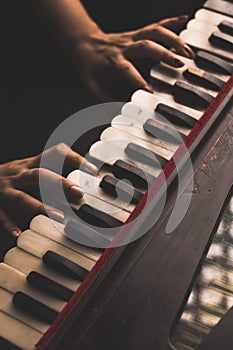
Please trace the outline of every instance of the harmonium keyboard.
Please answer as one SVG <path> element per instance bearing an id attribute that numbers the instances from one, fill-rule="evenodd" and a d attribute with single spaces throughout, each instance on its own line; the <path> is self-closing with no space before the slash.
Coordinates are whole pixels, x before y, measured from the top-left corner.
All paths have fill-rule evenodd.
<path id="1" fill-rule="evenodd" d="M 233 345 L 233 165 L 233 110 L 232 105 L 233 83 L 233 2 L 220 0 L 208 0 L 189 22 L 179 36 L 195 50 L 195 59 L 182 58 L 185 63 L 184 68 L 174 69 L 160 62 L 151 69 L 151 83 L 154 88 L 154 95 L 138 89 L 132 96 L 131 101 L 124 104 L 119 113 L 102 133 L 99 140 L 90 146 L 89 157 L 95 165 L 104 164 L 96 175 L 77 170 L 69 174 L 69 178 L 79 183 L 84 189 L 85 194 L 79 205 L 73 206 L 78 219 L 57 222 L 41 215 L 32 219 L 29 229 L 22 233 L 17 240 L 17 245 L 6 253 L 0 267 L 0 349 L 50 350 L 79 349 L 87 350 L 106 349 L 209 350 L 232 349 Z M 180 185 L 179 174 L 182 170 L 185 178 L 189 156 L 191 157 L 193 173 Z M 180 210 L 185 210 L 184 217 L 176 222 Z M 161 210 L 164 189 L 167 185 L 167 193 Z"/>

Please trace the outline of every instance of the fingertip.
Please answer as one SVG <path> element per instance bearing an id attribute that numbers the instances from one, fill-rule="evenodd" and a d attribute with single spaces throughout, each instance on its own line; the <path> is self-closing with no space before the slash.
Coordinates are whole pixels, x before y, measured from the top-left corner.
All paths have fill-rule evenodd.
<path id="1" fill-rule="evenodd" d="M 176 57 L 174 57 L 173 60 L 173 65 L 178 68 L 183 67 L 185 63 L 183 61 Z"/>
<path id="2" fill-rule="evenodd" d="M 98 169 L 95 165 L 84 159 L 81 164 L 80 166 L 80 170 L 81 170 L 88 173 L 92 175 L 96 175 L 98 173 Z"/>
<path id="3" fill-rule="evenodd" d="M 176 18 L 180 21 L 184 21 L 189 19 L 189 16 L 187 15 L 181 15 Z"/>
<path id="4" fill-rule="evenodd" d="M 152 87 L 148 84 L 147 84 L 143 86 L 142 89 L 142 90 L 146 91 L 150 93 L 153 93 L 153 91 Z"/>
<path id="5" fill-rule="evenodd" d="M 187 57 L 193 59 L 195 55 L 193 50 L 187 45 L 185 45 L 184 48 L 184 50 L 187 55 Z"/>
<path id="6" fill-rule="evenodd" d="M 45 214 L 49 215 L 47 216 L 54 220 L 59 222 L 63 222 L 64 218 L 64 213 L 60 210 L 51 206 L 44 204 Z"/>
<path id="7" fill-rule="evenodd" d="M 15 239 L 17 239 L 20 235 L 22 232 L 19 228 L 16 228 L 12 230 L 11 233 L 12 237 Z"/>
<path id="8" fill-rule="evenodd" d="M 79 199 L 83 197 L 84 196 L 84 192 L 80 187 L 76 185 L 72 185 L 70 188 L 70 193 L 73 198 L 73 199 L 77 200 L 75 199 Z"/>

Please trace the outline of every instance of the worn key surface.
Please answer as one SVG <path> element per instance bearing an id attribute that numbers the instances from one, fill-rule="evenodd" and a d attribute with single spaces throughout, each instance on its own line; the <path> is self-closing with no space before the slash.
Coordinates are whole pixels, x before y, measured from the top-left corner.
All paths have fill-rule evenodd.
<path id="1" fill-rule="evenodd" d="M 225 15 L 215 12 L 208 10 L 204 8 L 198 9 L 195 13 L 194 17 L 199 20 L 216 26 L 219 26 L 221 22 L 227 21 L 231 23 L 233 22 L 233 19 L 229 16 Z"/>
<path id="2" fill-rule="evenodd" d="M 0 311 L 0 325 L 1 323 L 0 332 L 0 336 L 10 344 L 14 344 L 16 346 L 20 349 L 25 350 L 33 350 L 34 348 L 34 344 L 36 344 L 41 337 L 42 333 L 11 317 Z M 3 348 L 2 350 L 8 350 L 4 348 Z M 7 344 L 6 342 L 3 344 Z M 14 348 L 11 350 L 15 350 Z"/>
<path id="3" fill-rule="evenodd" d="M 123 222 L 115 218 L 109 214 L 102 212 L 102 211 L 85 204 L 81 206 L 78 212 L 78 216 L 83 220 L 90 223 L 91 225 L 104 228 L 110 228 L 121 227 L 123 224 Z"/>
<path id="4" fill-rule="evenodd" d="M 112 171 L 114 175 L 120 179 L 127 179 L 136 187 L 141 187 L 145 189 L 147 189 L 150 184 L 152 184 L 155 179 L 156 178 L 152 175 L 147 173 L 148 172 L 143 171 L 139 168 L 128 162 L 122 160 L 118 160 L 113 164 L 112 169 Z"/>
<path id="5" fill-rule="evenodd" d="M 49 326 L 49 324 L 45 322 L 43 322 L 35 318 L 33 314 L 29 314 L 24 312 L 24 310 L 20 310 L 14 306 L 12 298 L 13 298 L 14 293 L 9 292 L 5 289 L 0 287 L 0 310 L 11 317 L 13 317 L 19 321 L 40 332 L 45 333 Z"/>
<path id="6" fill-rule="evenodd" d="M 27 275 L 34 270 L 51 279 L 69 289 L 75 292 L 80 285 L 80 282 L 64 273 L 61 271 L 56 271 L 48 267 L 43 263 L 42 259 L 16 247 L 14 247 L 7 252 L 4 257 L 4 263 Z"/>
<path id="7" fill-rule="evenodd" d="M 64 231 L 65 225 L 57 222 L 43 215 L 38 215 L 31 220 L 30 225 L 30 229 L 47 238 L 62 245 L 63 246 L 91 259 L 94 261 L 98 260 L 100 256 L 100 253 L 88 247 L 83 246 L 67 238 Z"/>
<path id="8" fill-rule="evenodd" d="M 198 29 L 189 28 L 182 31 L 179 36 L 183 40 L 189 45 L 200 50 L 202 50 L 218 56 L 222 58 L 231 62 L 233 62 L 233 54 L 231 50 L 226 50 L 221 47 L 219 47 L 209 42 L 209 38 L 214 31 L 216 29 L 214 29 L 210 32 L 206 31 L 202 32 L 199 27 L 201 26 L 198 23 Z M 202 24 L 202 25 L 205 29 L 205 23 L 200 21 L 198 22 Z"/>
<path id="9" fill-rule="evenodd" d="M 206 52 L 201 50 L 197 50 L 196 54 L 194 59 L 196 63 L 202 67 L 206 68 L 215 72 L 227 75 L 229 75 L 233 74 L 233 65 L 228 62 L 225 60 L 219 57 Z"/>
<path id="10" fill-rule="evenodd" d="M 159 137 L 160 138 L 167 143 L 171 143 L 179 145 L 181 144 L 186 135 L 176 130 L 174 130 L 174 128 L 169 125 L 163 124 L 161 126 L 161 123 L 157 121 L 152 119 L 148 119 L 144 124 L 143 127 L 146 132 L 151 135 L 155 137 Z"/>
<path id="11" fill-rule="evenodd" d="M 128 155 L 135 159 L 146 163 L 147 164 L 160 168 L 164 168 L 168 162 L 169 161 L 158 154 L 146 148 L 142 147 L 138 144 L 133 143 L 129 143 L 126 148 L 125 151 Z"/>
<path id="12" fill-rule="evenodd" d="M 224 85 L 226 83 L 222 80 L 209 73 L 194 67 L 190 67 L 185 71 L 183 73 L 184 77 L 189 81 L 199 85 L 208 88 L 206 89 L 211 89 L 219 92 Z"/>
<path id="13" fill-rule="evenodd" d="M 186 113 L 183 112 L 175 108 L 170 106 L 163 103 L 160 103 L 156 106 L 155 111 L 156 112 L 160 114 L 165 118 L 169 120 L 168 121 L 176 126 L 177 125 L 193 128 L 197 121 L 196 119 Z"/>
<path id="14" fill-rule="evenodd" d="M 101 186 L 102 178 L 101 178 L 105 173 L 98 174 L 98 176 L 93 176 L 89 174 L 83 172 L 79 170 L 74 170 L 69 174 L 68 179 L 78 184 L 82 188 L 84 192 L 89 194 L 106 202 L 117 207 L 117 208 L 121 208 L 130 213 L 135 209 L 135 204 L 129 203 L 128 198 L 123 197 L 123 193 L 117 196 L 116 197 L 113 191 L 107 191 Z"/>
<path id="15" fill-rule="evenodd" d="M 84 268 L 78 264 L 67 258 L 53 251 L 49 250 L 42 257 L 44 263 L 48 266 L 53 268 L 56 270 L 62 271 L 70 276 L 74 277 L 75 278 L 81 282 L 84 280 L 88 273 L 88 270 Z"/>
<path id="16" fill-rule="evenodd" d="M 189 84 L 182 82 L 178 82 L 173 86 L 172 91 L 173 95 L 176 101 L 180 103 L 184 103 L 186 105 L 199 109 L 206 109 L 212 101 L 213 100 L 213 96 Z"/>
<path id="17" fill-rule="evenodd" d="M 209 38 L 209 42 L 214 45 L 223 49 L 228 50 L 232 52 L 233 52 L 233 37 L 232 37 L 229 35 L 222 33 L 215 31 L 217 32 L 213 32 Z"/>
<path id="18" fill-rule="evenodd" d="M 140 122 L 132 118 L 126 117 L 124 115 L 120 115 L 114 118 L 112 125 L 113 128 L 121 130 L 141 139 L 152 144 L 163 148 L 173 153 L 177 150 L 179 144 L 176 139 L 174 140 L 167 140 L 163 138 L 161 140 L 160 133 L 160 129 L 164 127 L 164 123 L 159 122 L 155 119 L 153 119 L 156 113 L 152 114 L 152 118 L 148 117 L 148 119 L 143 117 Z M 149 133 L 145 130 L 144 126 L 149 120 L 153 120 L 159 124 L 158 128 L 158 132 Z"/>
<path id="19" fill-rule="evenodd" d="M 86 226 L 88 225 L 83 225 L 83 223 L 77 220 L 72 219 L 68 221 L 65 228 L 65 235 L 75 241 L 76 240 L 85 243 L 86 245 L 98 248 L 103 248 L 107 247 L 110 243 L 112 239 L 108 236 L 103 234 L 102 233 L 97 231 L 91 227 Z"/>
<path id="20" fill-rule="evenodd" d="M 47 252 L 49 250 L 54 252 L 62 257 L 66 258 L 90 271 L 90 269 L 95 265 L 95 261 L 72 250 L 65 247 L 60 244 L 40 235 L 32 230 L 25 230 L 19 237 L 17 241 L 17 246 L 23 250 L 27 252 L 40 258 L 42 258 Z"/>
<path id="21" fill-rule="evenodd" d="M 26 313 L 30 314 L 43 321 L 49 324 L 52 324 L 55 320 L 58 315 L 58 312 L 54 311 L 54 310 L 28 295 L 22 292 L 16 292 L 13 296 L 13 302 L 15 305 Z"/>
<path id="22" fill-rule="evenodd" d="M 232 22 L 228 21 L 229 20 L 225 20 L 221 22 L 218 26 L 218 27 L 220 30 L 221 31 L 224 33 L 229 34 L 227 35 L 233 36 L 233 19 Z"/>
<path id="23" fill-rule="evenodd" d="M 125 198 L 126 203 L 129 200 L 134 203 L 136 204 L 140 201 L 143 196 L 143 193 L 138 190 L 134 188 L 129 184 L 114 177 L 109 175 L 105 175 L 102 179 L 100 183 L 100 187 L 105 191 L 112 194 L 113 196 L 117 197 L 119 196 Z"/>
<path id="24" fill-rule="evenodd" d="M 131 99 L 133 103 L 143 108 L 152 109 L 154 112 L 154 110 L 159 103 L 162 103 L 168 105 L 181 111 L 191 116 L 197 120 L 199 120 L 203 114 L 202 111 L 199 111 L 195 109 L 176 102 L 171 94 L 164 94 L 159 92 L 155 94 L 152 94 L 142 90 L 138 90 L 132 95 Z"/>
<path id="25" fill-rule="evenodd" d="M 233 4 L 227 1 L 223 0 L 219 1 L 220 0 L 207 0 L 203 5 L 204 8 L 227 15 L 233 17 Z"/>
<path id="26" fill-rule="evenodd" d="M 60 312 L 66 304 L 64 301 L 54 298 L 50 295 L 40 291 L 34 287 L 30 286 L 26 279 L 26 275 L 15 269 L 1 262 L 0 267 L 0 286 L 8 291 L 13 294 L 19 291 L 21 291 L 26 294 L 45 305 L 51 308 L 56 312 Z"/>
<path id="27" fill-rule="evenodd" d="M 31 271 L 27 276 L 26 278 L 29 284 L 38 289 L 47 293 L 64 301 L 67 301 L 72 297 L 73 293 L 71 290 L 66 287 L 41 274 L 36 271 Z"/>

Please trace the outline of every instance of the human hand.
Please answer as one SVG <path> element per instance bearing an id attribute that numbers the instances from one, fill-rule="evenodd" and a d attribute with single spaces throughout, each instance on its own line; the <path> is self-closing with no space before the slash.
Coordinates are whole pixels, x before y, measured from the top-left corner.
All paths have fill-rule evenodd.
<path id="1" fill-rule="evenodd" d="M 73 51 L 73 60 L 77 68 L 79 74 L 88 91 L 100 101 L 104 102 L 119 99 L 128 99 L 132 92 L 138 89 L 143 89 L 152 93 L 152 89 L 136 68 L 137 63 L 142 59 L 147 58 L 156 61 L 162 61 L 174 67 L 180 67 L 184 64 L 176 55 L 173 51 L 183 56 L 191 58 L 195 55 L 193 52 L 179 37 L 174 31 L 181 29 L 188 20 L 188 16 L 181 16 L 179 17 L 169 18 L 142 28 L 128 32 L 108 34 L 104 33 L 98 28 L 78 41 Z M 170 48 L 174 49 L 171 52 Z"/>
<path id="2" fill-rule="evenodd" d="M 13 237 L 17 237 L 29 222 L 34 215 L 41 214 L 48 215 L 57 220 L 62 220 L 63 214 L 61 211 L 41 202 L 40 198 L 39 177 L 51 197 L 55 201 L 60 199 L 55 196 L 61 183 L 68 201 L 73 202 L 78 202 L 83 195 L 81 188 L 71 181 L 56 173 L 57 164 L 60 159 L 65 159 L 64 166 L 64 171 L 63 175 L 67 175 L 71 171 L 78 168 L 81 164 L 84 169 L 91 171 L 93 166 L 81 156 L 72 150 L 66 144 L 60 144 L 47 150 L 43 154 L 43 165 L 46 161 L 46 168 L 40 168 L 42 154 L 25 159 L 12 161 L 8 163 L 0 165 L 0 229 Z"/>

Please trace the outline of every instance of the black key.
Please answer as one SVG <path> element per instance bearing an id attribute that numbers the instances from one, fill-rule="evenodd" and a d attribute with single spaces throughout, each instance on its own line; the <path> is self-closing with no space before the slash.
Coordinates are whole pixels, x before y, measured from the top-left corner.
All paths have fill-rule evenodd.
<path id="1" fill-rule="evenodd" d="M 172 91 L 175 101 L 193 108 L 200 109 L 206 109 L 212 101 L 213 100 L 213 96 L 203 91 L 202 90 L 191 85 L 183 82 L 177 81 L 173 87 L 172 86 Z"/>
<path id="2" fill-rule="evenodd" d="M 123 224 L 124 223 L 110 215 L 90 206 L 91 205 L 85 204 L 83 204 L 80 208 L 77 213 L 80 218 L 93 226 L 95 226 L 103 228 L 114 228 L 119 227 L 123 225 Z"/>
<path id="3" fill-rule="evenodd" d="M 168 119 L 169 122 L 178 126 L 190 127 L 193 128 L 196 123 L 196 121 L 194 118 L 187 114 L 174 108 L 164 104 L 160 103 L 159 103 L 155 109 L 155 113 L 156 112 L 160 114 L 165 118 Z"/>
<path id="4" fill-rule="evenodd" d="M 142 162 L 151 166 L 155 166 L 160 168 L 164 168 L 166 165 L 168 161 L 163 157 L 148 149 L 141 146 L 137 144 L 131 143 L 129 143 L 125 149 L 125 153 L 136 160 Z"/>
<path id="5" fill-rule="evenodd" d="M 222 33 L 215 31 L 217 32 L 213 32 L 209 38 L 209 42 L 213 45 L 221 48 L 225 50 L 232 51 L 233 51 L 233 37 L 230 36 L 226 34 Z"/>
<path id="6" fill-rule="evenodd" d="M 22 292 L 16 292 L 13 296 L 13 303 L 19 308 L 25 312 L 31 314 L 37 318 L 49 324 L 52 324 L 58 315 L 58 313 L 45 305 L 24 293 Z"/>
<path id="7" fill-rule="evenodd" d="M 23 350 L 23 349 L 13 344 L 7 340 L 2 337 L 0 337 L 0 349 L 5 350 Z M 14 332 L 14 330 L 11 331 Z"/>
<path id="8" fill-rule="evenodd" d="M 200 51 L 197 51 L 194 59 L 195 63 L 199 66 L 210 70 L 220 74 L 224 74 L 229 75 L 233 74 L 233 66 L 228 62 L 214 55 L 208 53 L 204 51 L 198 50 Z"/>
<path id="9" fill-rule="evenodd" d="M 95 230 L 89 226 L 85 224 L 80 221 L 76 220 L 72 219 L 74 220 L 69 220 L 64 229 L 67 236 L 68 237 L 72 237 L 72 240 L 76 235 L 77 239 L 76 242 L 80 243 L 87 246 L 96 247 L 98 248 L 103 247 L 107 247 L 111 241 L 110 237 L 107 237 L 100 233 Z"/>
<path id="10" fill-rule="evenodd" d="M 117 197 L 127 202 L 130 200 L 131 202 L 136 204 L 140 201 L 143 196 L 143 193 L 129 185 L 129 184 L 114 177 L 109 175 L 105 175 L 100 183 L 100 187 L 107 193 L 109 193 L 115 197 Z"/>
<path id="11" fill-rule="evenodd" d="M 142 170 L 136 166 L 128 162 L 121 160 L 117 160 L 112 167 L 112 171 L 115 176 L 121 179 L 127 179 L 136 187 L 142 187 L 146 189 L 148 188 L 148 184 L 150 184 L 155 180 L 154 176 Z"/>
<path id="12" fill-rule="evenodd" d="M 228 16 L 233 17 L 233 4 L 232 4 L 227 1 L 221 0 L 207 0 L 203 5 L 203 7 L 213 11 L 215 12 L 219 12 L 220 13 Z"/>
<path id="13" fill-rule="evenodd" d="M 175 144 L 180 144 L 185 137 L 185 135 L 169 125 L 164 124 L 157 121 L 153 119 L 149 119 L 144 123 L 143 127 L 146 132 L 153 136 L 166 142 L 177 143 Z"/>
<path id="14" fill-rule="evenodd" d="M 67 301 L 72 297 L 73 293 L 73 291 L 50 279 L 44 276 L 37 272 L 33 271 L 32 272 L 31 271 L 27 277 L 27 279 L 28 283 L 34 287 L 54 296 L 62 300 Z"/>
<path id="15" fill-rule="evenodd" d="M 42 258 L 44 263 L 48 266 L 55 269 L 55 270 L 60 271 L 82 282 L 88 274 L 88 270 L 87 270 L 79 265 L 55 252 L 51 251 L 47 251 Z"/>
<path id="16" fill-rule="evenodd" d="M 218 26 L 218 27 L 222 32 L 227 34 L 233 36 L 233 22 L 232 22 L 225 20 L 221 22 Z"/>
<path id="17" fill-rule="evenodd" d="M 218 78 L 211 74 L 199 69 L 195 67 L 191 67 L 184 71 L 183 73 L 184 77 L 189 81 L 204 87 L 204 88 L 211 89 L 217 91 L 221 90 L 225 83 L 224 81 Z"/>

